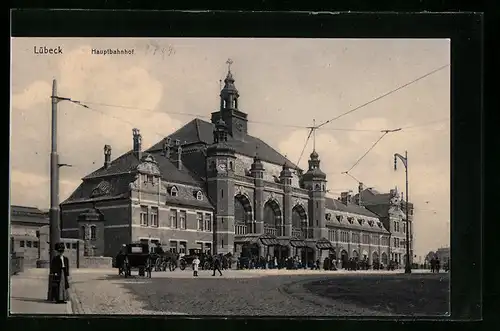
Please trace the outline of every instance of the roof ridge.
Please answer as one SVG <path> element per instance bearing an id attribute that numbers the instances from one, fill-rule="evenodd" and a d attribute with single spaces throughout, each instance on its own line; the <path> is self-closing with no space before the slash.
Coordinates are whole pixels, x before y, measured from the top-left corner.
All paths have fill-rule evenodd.
<path id="1" fill-rule="evenodd" d="M 93 175 L 104 168 L 104 166 L 102 166 L 97 169 L 93 171 L 89 174 L 83 177 L 82 180 L 93 178 L 98 178 L 103 176 L 107 176 L 110 174 L 98 175 Z M 111 167 L 118 162 L 118 161 L 131 154 L 133 154 L 133 149 L 130 149 L 130 150 L 122 154 L 118 157 L 111 161 L 109 167 Z"/>
<path id="2" fill-rule="evenodd" d="M 287 161 L 293 166 L 296 168 L 294 169 L 301 169 L 300 167 L 283 155 L 273 147 L 261 139 L 253 136 L 249 134 L 247 135 L 257 140 L 273 150 L 279 154 Z"/>

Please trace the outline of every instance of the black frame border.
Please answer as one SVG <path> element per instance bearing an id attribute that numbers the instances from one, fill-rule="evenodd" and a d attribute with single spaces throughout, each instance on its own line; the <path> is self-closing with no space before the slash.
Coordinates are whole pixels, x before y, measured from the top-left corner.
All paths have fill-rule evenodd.
<path id="1" fill-rule="evenodd" d="M 31 9 L 11 11 L 11 36 L 16 37 L 233 37 L 330 38 L 451 38 L 451 142 L 451 193 L 452 222 L 451 227 L 452 272 L 451 277 L 451 315 L 450 320 L 479 320 L 482 316 L 482 282 L 483 172 L 483 141 L 482 137 L 483 119 L 483 15 L 479 13 L 362 13 L 239 12 L 217 11 L 184 12 L 180 11 L 38 10 Z M 81 316 L 85 318 L 9 317 L 8 324 L 21 328 L 40 327 L 49 327 L 53 324 L 60 328 L 96 326 L 136 328 L 155 327 L 219 328 L 262 327 L 272 328 L 293 326 L 299 322 L 303 328 L 312 326 L 326 328 L 330 323 L 349 328 L 373 320 L 358 317 L 356 321 L 347 321 L 343 318 L 322 319 L 318 320 L 268 317 L 246 318 L 233 317 L 222 320 L 210 317 L 197 318 L 157 317 L 150 316 L 129 318 L 97 317 Z M 377 322 L 389 325 L 390 320 Z"/>

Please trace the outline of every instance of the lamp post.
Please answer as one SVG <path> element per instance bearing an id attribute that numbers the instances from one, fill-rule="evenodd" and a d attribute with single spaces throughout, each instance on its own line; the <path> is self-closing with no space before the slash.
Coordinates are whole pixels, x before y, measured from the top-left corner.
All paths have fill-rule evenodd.
<path id="1" fill-rule="evenodd" d="M 410 252 L 410 237 L 409 233 L 410 231 L 409 210 L 408 185 L 408 162 L 407 151 L 405 151 L 405 157 L 397 153 L 394 154 L 394 170 L 397 171 L 397 159 L 399 158 L 402 162 L 405 168 L 406 182 L 406 206 L 405 210 L 406 216 L 406 250 L 405 273 L 411 273 Z"/>
<path id="2" fill-rule="evenodd" d="M 51 284 L 53 280 L 53 276 L 50 272 L 52 269 L 52 260 L 55 254 L 55 244 L 60 241 L 60 220 L 59 197 L 59 167 L 72 167 L 68 164 L 60 164 L 57 149 L 57 105 L 60 100 L 72 100 L 68 98 L 62 98 L 57 96 L 57 84 L 55 78 L 53 82 L 51 100 L 52 107 L 51 114 L 51 143 L 50 166 L 50 199 L 49 222 L 50 226 L 49 239 L 49 276 L 47 300 L 51 300 L 52 295 L 51 290 Z"/>

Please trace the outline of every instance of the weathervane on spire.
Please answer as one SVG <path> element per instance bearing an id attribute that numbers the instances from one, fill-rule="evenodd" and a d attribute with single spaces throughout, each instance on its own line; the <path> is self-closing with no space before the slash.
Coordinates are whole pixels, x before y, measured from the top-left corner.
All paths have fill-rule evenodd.
<path id="1" fill-rule="evenodd" d="M 231 72 L 231 66 L 233 63 L 233 62 L 229 57 L 228 60 L 227 59 L 226 64 L 228 64 L 228 72 Z"/>
<path id="2" fill-rule="evenodd" d="M 313 120 L 313 150 L 315 151 L 316 135 L 316 123 L 314 118 Z"/>

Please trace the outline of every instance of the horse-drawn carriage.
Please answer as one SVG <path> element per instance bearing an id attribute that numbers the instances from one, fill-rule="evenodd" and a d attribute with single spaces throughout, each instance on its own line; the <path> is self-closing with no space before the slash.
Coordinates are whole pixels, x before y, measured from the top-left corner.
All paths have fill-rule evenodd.
<path id="1" fill-rule="evenodd" d="M 117 259 L 117 265 L 119 269 L 119 273 L 124 275 L 125 278 L 131 276 L 132 269 L 137 269 L 139 276 L 145 276 L 151 279 L 152 264 L 152 260 L 148 244 L 138 243 L 133 243 L 124 245 Z"/>

